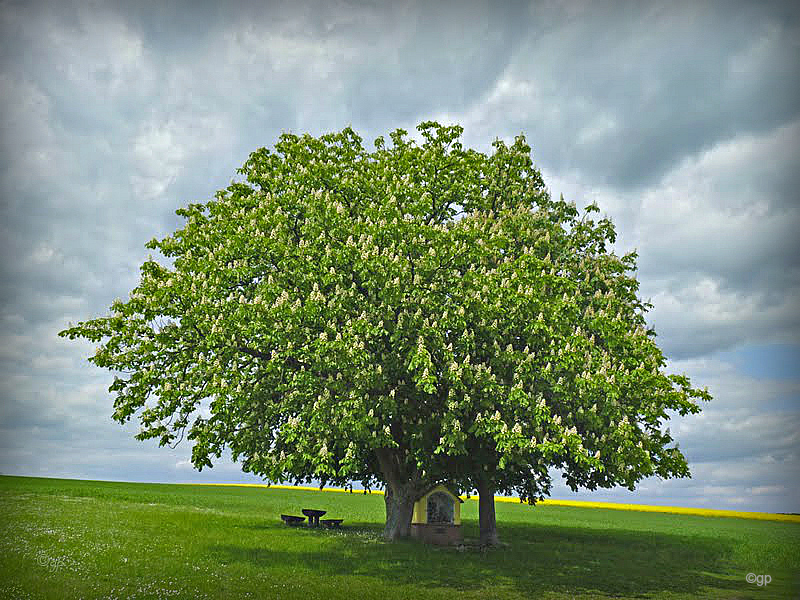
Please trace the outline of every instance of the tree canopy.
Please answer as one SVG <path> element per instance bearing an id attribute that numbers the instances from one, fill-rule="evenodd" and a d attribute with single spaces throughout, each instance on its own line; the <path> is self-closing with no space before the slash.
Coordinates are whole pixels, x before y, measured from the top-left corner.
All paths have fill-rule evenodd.
<path id="1" fill-rule="evenodd" d="M 665 360 L 644 320 L 649 305 L 637 297 L 636 253 L 616 256 L 614 225 L 592 204 L 584 210 L 550 196 L 522 135 L 509 146 L 498 140 L 490 156 L 461 146 L 462 127 L 426 122 L 420 125 L 421 144 L 397 129 L 368 152 L 353 129 L 317 137 L 284 133 L 273 148 L 254 151 L 239 172 L 242 177 L 204 204 L 191 204 L 177 211 L 187 222 L 172 235 L 146 244 L 168 260 L 148 259 L 141 267 L 141 281 L 126 300 L 113 301 L 110 314 L 69 327 L 60 335 L 87 338 L 100 344 L 91 362 L 114 372 L 115 420 L 139 419 L 139 439 L 156 438 L 163 446 L 189 438 L 195 467 L 209 467 L 227 447 L 243 469 L 272 481 L 304 481 L 386 487 L 388 538 L 407 535 L 414 498 L 433 482 L 448 481 L 465 490 L 478 489 L 482 497 L 504 490 L 532 503 L 550 492 L 549 468 L 560 467 L 570 487 L 632 487 L 645 476 L 688 476 L 688 465 L 664 426 L 670 411 L 695 414 L 709 393 L 693 388 L 686 377 L 664 373 Z"/>

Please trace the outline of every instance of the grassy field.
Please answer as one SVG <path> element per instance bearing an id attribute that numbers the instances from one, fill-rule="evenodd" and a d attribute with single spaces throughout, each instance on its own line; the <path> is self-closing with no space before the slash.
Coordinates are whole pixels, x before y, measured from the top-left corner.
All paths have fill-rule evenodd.
<path id="1" fill-rule="evenodd" d="M 542 505 L 537 507 L 497 502 L 497 516 L 501 535 L 508 546 L 487 552 L 430 547 L 413 542 L 382 543 L 383 496 L 259 488 L 145 484 L 0 477 L 0 598 L 248 598 L 313 599 L 512 598 L 575 599 L 608 598 L 797 598 L 800 590 L 800 523 L 795 523 Z M 279 519 L 281 513 L 298 514 L 303 507 L 326 509 L 329 516 L 345 518 L 345 530 L 333 531 L 285 527 Z M 477 502 L 467 501 L 462 507 L 465 537 L 477 538 Z M 768 585 L 746 582 L 747 573 L 771 576 Z"/>

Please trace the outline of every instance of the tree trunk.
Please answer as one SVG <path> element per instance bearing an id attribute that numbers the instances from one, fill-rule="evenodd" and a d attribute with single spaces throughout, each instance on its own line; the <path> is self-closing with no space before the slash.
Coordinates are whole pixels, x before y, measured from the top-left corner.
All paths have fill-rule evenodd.
<path id="1" fill-rule="evenodd" d="M 383 535 L 385 540 L 390 541 L 409 537 L 414 501 L 414 497 L 408 486 L 401 486 L 398 490 L 391 485 L 387 485 L 385 491 L 386 521 Z"/>
<path id="2" fill-rule="evenodd" d="M 391 541 L 409 537 L 414 504 L 421 482 L 415 477 L 409 477 L 403 467 L 402 458 L 395 449 L 376 449 L 376 453 L 386 485 L 385 490 L 386 521 L 384 531 L 384 539 Z"/>
<path id="3" fill-rule="evenodd" d="M 480 544 L 483 546 L 496 546 L 500 543 L 496 524 L 496 520 L 494 496 L 494 486 L 485 478 L 481 478 L 478 482 L 479 504 L 479 518 Z"/>

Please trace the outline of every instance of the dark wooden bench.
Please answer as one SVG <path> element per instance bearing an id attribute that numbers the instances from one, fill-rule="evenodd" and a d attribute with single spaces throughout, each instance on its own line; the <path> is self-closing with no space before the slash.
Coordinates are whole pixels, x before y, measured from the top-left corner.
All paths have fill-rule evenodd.
<path id="1" fill-rule="evenodd" d="M 340 528 L 343 519 L 324 519 L 320 521 L 323 526 L 330 529 L 335 528 Z"/>
<path id="2" fill-rule="evenodd" d="M 286 524 L 291 526 L 298 525 L 304 521 L 305 521 L 305 517 L 299 516 L 281 514 L 281 518 Z"/>

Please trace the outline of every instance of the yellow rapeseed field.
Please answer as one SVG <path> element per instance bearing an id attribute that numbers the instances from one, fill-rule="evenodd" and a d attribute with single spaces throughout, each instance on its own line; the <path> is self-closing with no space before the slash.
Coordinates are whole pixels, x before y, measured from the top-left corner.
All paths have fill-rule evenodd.
<path id="1" fill-rule="evenodd" d="M 800 515 L 758 512 L 723 510 L 683 507 L 585 501 L 550 499 L 546 499 L 537 504 L 548 506 L 557 506 L 606 509 L 680 514 L 716 517 L 730 517 L 760 520 L 792 522 L 800 523 Z M 193 485 L 277 488 L 278 489 L 301 490 L 350 493 L 348 489 L 337 488 L 325 488 L 321 490 L 317 487 L 239 483 L 198 483 Z M 495 501 L 500 502 L 518 503 L 520 499 L 512 497 L 496 496 Z M 367 493 L 384 494 L 379 489 Z M 461 496 L 462 499 L 467 500 L 467 496 Z M 353 490 L 354 493 L 361 490 Z M 477 497 L 471 497 L 474 501 Z"/>

